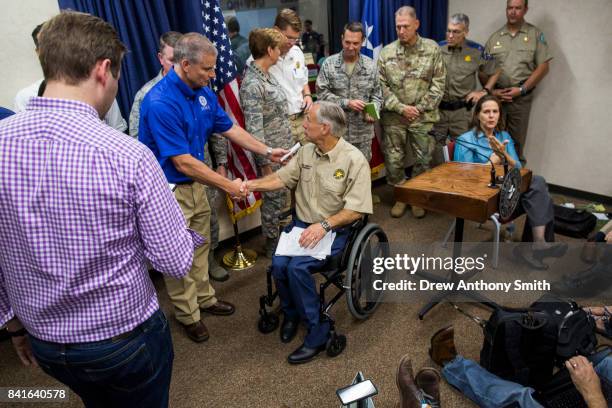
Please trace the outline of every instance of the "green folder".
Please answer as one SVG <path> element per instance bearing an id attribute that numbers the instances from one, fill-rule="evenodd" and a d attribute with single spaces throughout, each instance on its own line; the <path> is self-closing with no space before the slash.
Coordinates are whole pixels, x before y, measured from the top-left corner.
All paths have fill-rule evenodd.
<path id="1" fill-rule="evenodd" d="M 365 105 L 364 112 L 366 113 L 376 120 L 380 120 L 380 116 L 378 112 L 374 103 L 368 103 Z"/>

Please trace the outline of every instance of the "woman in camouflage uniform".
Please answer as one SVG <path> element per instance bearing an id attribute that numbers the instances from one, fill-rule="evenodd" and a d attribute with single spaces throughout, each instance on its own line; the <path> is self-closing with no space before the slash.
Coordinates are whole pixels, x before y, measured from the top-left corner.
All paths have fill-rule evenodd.
<path id="1" fill-rule="evenodd" d="M 292 139 L 287 111 L 288 104 L 284 93 L 276 80 L 269 75 L 268 69 L 277 62 L 281 54 L 280 48 L 286 41 L 284 35 L 274 28 L 254 29 L 249 36 L 249 46 L 254 60 L 247 69 L 240 91 L 241 104 L 245 117 L 246 130 L 262 142 L 288 149 L 292 146 Z M 281 211 L 287 207 L 288 190 L 284 189 L 276 191 L 262 193 L 263 201 L 261 208 L 261 221 L 263 234 L 266 238 L 266 255 L 271 258 L 278 239 L 278 233 Z M 255 159 L 261 176 L 270 174 L 279 168 L 279 164 L 270 162 L 265 156 L 256 155 Z"/>

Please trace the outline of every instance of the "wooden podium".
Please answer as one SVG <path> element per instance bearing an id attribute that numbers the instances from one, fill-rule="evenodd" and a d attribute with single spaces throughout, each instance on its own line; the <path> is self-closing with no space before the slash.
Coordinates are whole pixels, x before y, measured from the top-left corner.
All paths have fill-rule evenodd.
<path id="1" fill-rule="evenodd" d="M 461 254 L 463 235 L 464 219 L 481 223 L 485 222 L 498 211 L 499 189 L 489 187 L 491 168 L 490 164 L 478 164 L 454 162 L 446 162 L 425 173 L 419 175 L 407 181 L 403 184 L 395 187 L 394 192 L 396 201 L 403 202 L 432 211 L 446 213 L 456 218 L 453 252 L 453 257 L 458 258 Z M 446 297 L 453 293 L 447 292 L 440 292 L 418 313 L 421 320 L 427 312 Z M 532 173 L 527 169 L 521 169 L 521 182 L 520 193 L 526 192 L 530 184 Z M 495 307 L 490 300 L 475 292 L 468 292 L 468 296 L 490 307 Z M 450 278 L 445 280 L 429 274 L 419 273 L 429 279 L 439 281 L 451 281 L 456 282 L 460 279 L 457 273 L 451 272 Z M 496 175 L 503 175 L 503 166 L 496 166 Z"/>

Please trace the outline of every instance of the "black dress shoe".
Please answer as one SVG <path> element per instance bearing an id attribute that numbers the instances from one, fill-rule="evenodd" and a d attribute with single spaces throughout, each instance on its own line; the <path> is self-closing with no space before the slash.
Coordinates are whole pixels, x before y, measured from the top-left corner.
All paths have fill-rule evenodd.
<path id="1" fill-rule="evenodd" d="M 286 343 L 290 343 L 297 333 L 298 328 L 299 324 L 299 319 L 292 319 L 284 318 L 283 322 L 281 326 L 280 335 L 281 342 Z"/>
<path id="2" fill-rule="evenodd" d="M 306 347 L 303 343 L 301 346 L 288 356 L 288 362 L 291 364 L 300 364 L 305 363 L 310 361 L 317 355 L 326 348 L 326 344 L 313 348 Z"/>
<path id="3" fill-rule="evenodd" d="M 235 311 L 235 306 L 229 302 L 218 300 L 215 304 L 209 307 L 205 308 L 201 308 L 201 311 L 214 315 L 221 316 L 227 316 L 232 315 Z"/>

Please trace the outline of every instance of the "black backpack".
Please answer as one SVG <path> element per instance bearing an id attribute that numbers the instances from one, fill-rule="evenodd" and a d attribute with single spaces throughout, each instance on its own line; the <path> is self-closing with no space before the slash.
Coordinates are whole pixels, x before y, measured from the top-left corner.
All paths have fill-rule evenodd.
<path id="1" fill-rule="evenodd" d="M 574 209 L 558 205 L 554 205 L 554 229 L 555 233 L 577 238 L 587 238 L 596 226 L 597 219 L 594 215 L 587 211 Z"/>
<path id="2" fill-rule="evenodd" d="M 484 342 L 480 357 L 480 364 L 486 369 L 504 379 L 537 389 L 549 382 L 552 377 L 555 364 L 559 366 L 570 357 L 577 354 L 588 355 L 594 353 L 597 342 L 594 333 L 594 322 L 573 302 L 551 299 L 540 299 L 527 309 L 498 308 L 493 312 L 484 329 Z"/>

